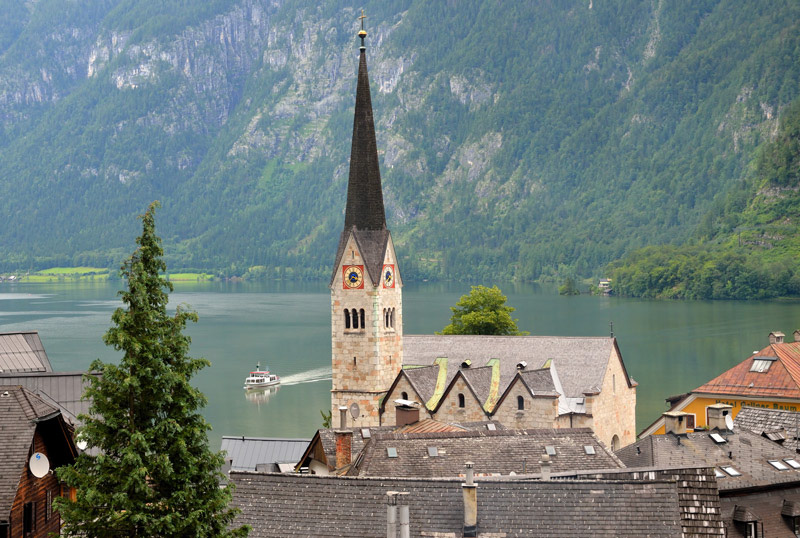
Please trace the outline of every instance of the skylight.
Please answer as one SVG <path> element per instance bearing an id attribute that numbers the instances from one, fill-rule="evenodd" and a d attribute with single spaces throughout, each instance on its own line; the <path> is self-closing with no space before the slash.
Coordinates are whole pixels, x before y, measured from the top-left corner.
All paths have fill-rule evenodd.
<path id="1" fill-rule="evenodd" d="M 487 430 L 494 431 L 496 431 L 496 425 L 493 423 L 488 423 L 486 426 Z"/>
<path id="2" fill-rule="evenodd" d="M 734 477 L 741 476 L 741 473 L 737 471 L 734 467 L 730 466 L 721 466 L 722 470 L 724 471 L 730 476 Z"/>
<path id="3" fill-rule="evenodd" d="M 789 470 L 789 467 L 782 462 L 777 460 L 768 460 L 768 463 L 774 467 L 776 469 L 780 471 L 785 471 Z"/>
<path id="4" fill-rule="evenodd" d="M 594 455 L 596 454 L 595 449 L 593 446 L 589 445 L 585 445 L 584 448 L 585 453 L 588 455 Z"/>
<path id="5" fill-rule="evenodd" d="M 438 448 L 434 446 L 429 446 L 428 448 L 427 446 L 428 455 L 431 457 L 436 457 L 439 455 L 438 450 Z"/>
<path id="6" fill-rule="evenodd" d="M 714 468 L 714 470 L 716 478 L 725 478 L 729 475 L 727 475 L 718 469 L 716 468 Z"/>
<path id="7" fill-rule="evenodd" d="M 772 363 L 778 359 L 775 357 L 760 357 L 758 358 L 754 358 L 750 371 L 755 372 L 763 373 L 768 371 Z"/>
<path id="8" fill-rule="evenodd" d="M 371 433 L 369 429 L 367 428 L 363 428 L 362 430 L 361 428 L 361 433 L 362 439 L 367 439 L 371 438 Z"/>
<path id="9" fill-rule="evenodd" d="M 397 458 L 398 456 L 397 449 L 394 447 L 387 447 L 387 454 L 389 458 Z"/>
<path id="10" fill-rule="evenodd" d="M 709 435 L 711 439 L 713 439 L 715 443 L 720 444 L 726 443 L 728 441 L 727 440 L 717 433 L 712 433 Z"/>
<path id="11" fill-rule="evenodd" d="M 556 451 L 554 446 L 551 446 L 549 445 L 545 447 L 545 452 L 546 450 L 547 455 L 551 456 L 555 456 L 556 455 Z"/>
<path id="12" fill-rule="evenodd" d="M 791 458 L 785 458 L 783 461 L 794 469 L 800 469 L 800 463 L 798 463 L 795 459 Z"/>

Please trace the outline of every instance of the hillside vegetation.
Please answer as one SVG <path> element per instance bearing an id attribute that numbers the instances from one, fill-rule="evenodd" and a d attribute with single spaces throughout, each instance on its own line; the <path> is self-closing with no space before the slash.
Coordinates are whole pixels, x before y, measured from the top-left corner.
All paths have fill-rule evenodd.
<path id="1" fill-rule="evenodd" d="M 609 266 L 616 292 L 629 296 L 704 299 L 745 299 L 800 295 L 800 170 L 800 98 L 783 113 L 779 132 L 775 140 L 764 144 L 757 153 L 752 172 L 706 215 L 698 230 L 695 240 L 684 246 L 654 246 L 638 250 Z"/>
<path id="2" fill-rule="evenodd" d="M 748 197 L 742 189 L 757 147 L 775 138 L 779 120 L 800 91 L 800 4 L 793 0 L 762 2 L 752 0 L 523 2 L 402 0 L 395 2 L 366 1 L 368 59 L 388 218 L 405 278 L 526 279 L 599 275 L 607 263 L 646 245 L 720 239 L 718 220 L 730 218 L 724 208 Z M 163 204 L 160 223 L 169 265 L 177 269 L 269 277 L 317 278 L 328 274 L 343 219 L 357 62 L 357 10 L 306 0 L 219 0 L 189 3 L 179 0 L 102 0 L 85 5 L 68 0 L 0 2 L 0 93 L 0 272 L 67 266 L 117 267 L 137 228 L 135 218 L 155 198 Z M 759 233 L 743 229 L 743 242 Z"/>

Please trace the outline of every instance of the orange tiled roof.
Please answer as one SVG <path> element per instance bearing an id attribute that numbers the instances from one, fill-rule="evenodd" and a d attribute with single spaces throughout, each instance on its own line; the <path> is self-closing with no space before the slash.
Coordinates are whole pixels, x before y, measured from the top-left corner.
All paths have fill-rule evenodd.
<path id="1" fill-rule="evenodd" d="M 746 397 L 774 397 L 800 399 L 800 342 L 771 344 L 722 374 L 694 390 L 693 392 Z M 778 357 L 766 372 L 750 372 L 754 360 L 762 357 Z"/>

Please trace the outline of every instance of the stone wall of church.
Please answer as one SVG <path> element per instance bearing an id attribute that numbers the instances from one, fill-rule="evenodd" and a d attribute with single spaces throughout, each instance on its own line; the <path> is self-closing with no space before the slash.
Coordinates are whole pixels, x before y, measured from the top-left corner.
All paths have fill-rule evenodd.
<path id="1" fill-rule="evenodd" d="M 591 407 L 592 421 L 592 428 L 599 439 L 609 448 L 613 448 L 615 435 L 619 441 L 617 449 L 634 442 L 636 438 L 635 411 L 636 405 L 636 387 L 628 387 L 620 356 L 613 349 L 603 381 L 601 393 L 594 397 Z"/>
<path id="2" fill-rule="evenodd" d="M 555 428 L 555 423 L 558 411 L 558 403 L 555 397 L 544 396 L 534 397 L 522 383 L 517 382 L 510 388 L 508 393 L 499 405 L 491 418 L 498 421 L 508 428 L 522 429 L 541 428 Z M 524 409 L 518 410 L 518 396 L 523 398 Z"/>
<path id="3" fill-rule="evenodd" d="M 343 283 L 343 270 L 346 265 L 365 265 L 355 242 L 351 236 L 335 275 L 331 291 L 332 363 L 332 389 L 331 410 L 334 417 L 338 417 L 338 406 L 343 405 L 349 406 L 354 402 L 359 404 L 362 415 L 367 414 L 363 421 L 368 426 L 378 425 L 378 401 L 394 380 L 402 365 L 402 296 L 398 281 L 393 288 L 384 288 L 381 282 L 374 286 L 365 266 L 363 273 L 363 289 L 347 289 Z M 356 328 L 351 315 L 348 329 L 344 310 L 359 312 L 364 309 L 364 323 L 359 322 Z M 387 326 L 386 309 L 394 309 L 394 326 Z M 386 258 L 396 265 L 391 247 Z"/>
<path id="4" fill-rule="evenodd" d="M 451 423 L 474 422 L 489 420 L 481 405 L 477 400 L 463 378 L 459 378 L 452 387 L 450 391 L 445 395 L 445 399 L 433 417 L 438 421 Z M 464 407 L 460 407 L 459 402 L 459 394 L 464 395 Z"/>

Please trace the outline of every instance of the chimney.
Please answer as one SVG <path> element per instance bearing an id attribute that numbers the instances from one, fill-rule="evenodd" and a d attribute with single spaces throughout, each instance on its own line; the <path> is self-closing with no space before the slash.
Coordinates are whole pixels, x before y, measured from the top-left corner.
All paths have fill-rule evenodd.
<path id="1" fill-rule="evenodd" d="M 335 433 L 336 455 L 336 469 L 339 469 L 351 463 L 352 431 L 346 430 L 337 430 Z"/>
<path id="2" fill-rule="evenodd" d="M 665 422 L 665 434 L 671 434 L 681 435 L 687 433 L 686 426 L 686 419 L 687 413 L 679 411 L 664 412 L 663 415 Z"/>
<path id="3" fill-rule="evenodd" d="M 405 400 L 400 399 L 395 400 L 396 418 L 396 426 L 398 427 L 418 422 L 420 414 L 418 403 Z"/>
<path id="4" fill-rule="evenodd" d="M 772 344 L 779 344 L 784 343 L 784 337 L 785 337 L 784 333 L 778 331 L 774 331 L 769 334 L 769 343 Z"/>
<path id="5" fill-rule="evenodd" d="M 550 456 L 545 453 L 539 463 L 541 470 L 541 480 L 546 480 L 544 481 L 550 480 L 551 476 L 551 465 Z"/>
<path id="6" fill-rule="evenodd" d="M 473 462 L 465 462 L 466 472 L 466 482 L 462 484 L 462 491 L 464 506 L 464 516 L 463 537 L 477 537 L 477 486 L 474 482 Z"/>
<path id="7" fill-rule="evenodd" d="M 394 491 L 387 492 L 387 498 L 387 538 L 397 538 L 397 496 L 398 492 Z"/>
<path id="8" fill-rule="evenodd" d="M 340 428 L 343 429 L 347 428 L 347 415 L 348 407 L 344 406 L 341 406 L 337 409 L 339 409 L 340 417 Z"/>
<path id="9" fill-rule="evenodd" d="M 800 341 L 800 329 L 793 331 L 793 333 L 794 341 L 796 342 Z"/>
<path id="10" fill-rule="evenodd" d="M 406 503 L 399 506 L 399 522 L 400 538 L 410 538 L 410 520 L 409 507 Z M 399 495 L 407 494 L 407 492 L 404 492 Z"/>
<path id="11" fill-rule="evenodd" d="M 730 415 L 732 407 L 731 405 L 720 403 L 715 404 L 707 407 L 708 429 L 727 430 L 726 417 Z"/>

